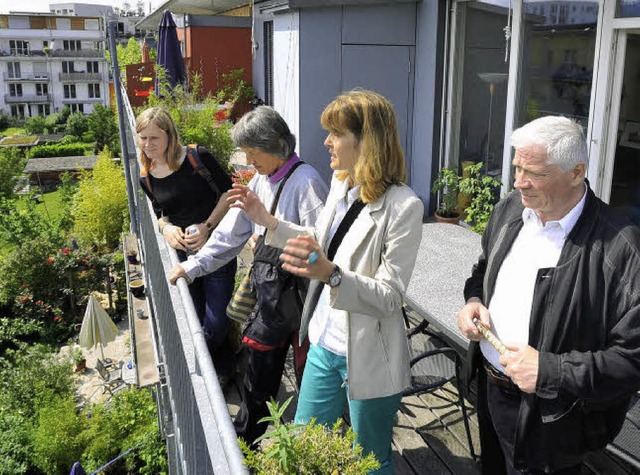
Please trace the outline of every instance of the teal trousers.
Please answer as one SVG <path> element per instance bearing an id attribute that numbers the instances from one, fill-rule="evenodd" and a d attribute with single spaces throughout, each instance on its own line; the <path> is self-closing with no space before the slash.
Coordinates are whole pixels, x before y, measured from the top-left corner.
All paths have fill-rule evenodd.
<path id="1" fill-rule="evenodd" d="M 351 424 L 356 436 L 356 442 L 362 446 L 364 455 L 373 452 L 381 465 L 380 469 L 373 473 L 391 475 L 393 471 L 391 440 L 395 417 L 402 397 L 401 393 L 385 397 L 362 400 L 348 400 L 348 385 L 343 384 L 347 375 L 346 357 L 336 355 L 316 345 L 312 345 L 307 356 L 295 418 L 295 423 L 306 424 L 313 418 L 320 424 L 331 426 L 342 416 L 346 405 L 348 404 Z"/>

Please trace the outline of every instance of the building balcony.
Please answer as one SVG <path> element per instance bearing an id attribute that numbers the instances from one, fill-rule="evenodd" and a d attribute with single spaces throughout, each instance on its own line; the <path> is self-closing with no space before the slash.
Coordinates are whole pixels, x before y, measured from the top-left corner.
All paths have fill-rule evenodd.
<path id="1" fill-rule="evenodd" d="M 97 50 L 93 49 L 73 50 L 69 50 L 55 49 L 50 52 L 50 57 L 76 58 L 105 58 L 105 51 L 100 49 Z"/>
<path id="2" fill-rule="evenodd" d="M 104 98 L 100 97 L 88 98 L 90 97 L 78 97 L 74 98 L 62 98 L 62 103 L 65 104 L 83 104 L 98 103 L 102 103 L 104 102 Z"/>
<path id="3" fill-rule="evenodd" d="M 18 96 L 13 96 L 5 93 L 4 97 L 5 103 L 46 103 L 51 102 L 51 94 L 29 94 Z"/>
<path id="4" fill-rule="evenodd" d="M 40 50 L 13 49 L 12 49 L 10 50 L 0 50 L 0 57 L 11 58 L 20 58 L 41 57 L 46 57 L 46 53 L 44 51 Z"/>
<path id="5" fill-rule="evenodd" d="M 4 72 L 3 75 L 4 80 L 10 82 L 38 81 L 49 81 L 50 74 L 46 72 L 38 73 L 24 73 L 19 75 L 11 74 L 7 72 Z"/>
<path id="6" fill-rule="evenodd" d="M 102 81 L 102 73 L 74 72 L 68 73 L 59 73 L 59 80 L 62 82 L 67 82 L 90 81 Z"/>

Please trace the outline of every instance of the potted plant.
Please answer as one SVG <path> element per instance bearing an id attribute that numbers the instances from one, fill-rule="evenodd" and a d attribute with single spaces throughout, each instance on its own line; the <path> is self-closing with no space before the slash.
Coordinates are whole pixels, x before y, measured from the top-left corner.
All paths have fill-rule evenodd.
<path id="1" fill-rule="evenodd" d="M 458 224 L 460 219 L 460 215 L 456 209 L 460 178 L 457 172 L 457 167 L 452 166 L 441 168 L 433 184 L 432 191 L 435 193 L 440 192 L 440 204 L 435 214 L 436 219 L 440 222 L 445 222 L 454 224 Z"/>
<path id="2" fill-rule="evenodd" d="M 466 217 L 466 221 L 470 223 L 473 231 L 480 233 L 484 231 L 495 204 L 499 200 L 496 191 L 501 185 L 500 181 L 482 172 L 483 162 L 475 163 L 464 168 L 464 178 L 460 180 L 459 185 L 460 192 L 470 195 L 471 199 L 470 203 L 465 209 Z"/>
<path id="3" fill-rule="evenodd" d="M 69 353 L 71 358 L 75 365 L 75 372 L 79 372 L 83 371 L 86 367 L 86 358 L 82 350 L 82 348 L 77 345 L 74 345 L 70 347 Z"/>

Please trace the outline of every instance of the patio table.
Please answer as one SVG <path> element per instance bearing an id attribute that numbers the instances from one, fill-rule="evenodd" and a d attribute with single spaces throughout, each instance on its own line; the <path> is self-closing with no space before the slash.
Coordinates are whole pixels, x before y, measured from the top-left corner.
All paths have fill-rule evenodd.
<path id="1" fill-rule="evenodd" d="M 481 236 L 467 228 L 457 225 L 431 222 L 423 224 L 421 242 L 416 259 L 415 268 L 405 298 L 406 304 L 415 312 L 443 333 L 446 339 L 458 350 L 465 353 L 470 341 L 459 332 L 457 325 L 457 314 L 464 304 L 463 290 L 466 279 L 470 276 L 472 267 L 481 252 Z"/>

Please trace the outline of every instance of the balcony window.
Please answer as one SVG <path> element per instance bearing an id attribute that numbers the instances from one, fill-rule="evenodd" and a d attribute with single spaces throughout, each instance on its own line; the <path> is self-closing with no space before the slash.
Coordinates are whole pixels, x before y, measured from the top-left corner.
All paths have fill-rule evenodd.
<path id="1" fill-rule="evenodd" d="M 100 85 L 98 84 L 88 84 L 88 90 L 89 98 L 100 98 Z"/>
<path id="2" fill-rule="evenodd" d="M 72 113 L 77 112 L 84 113 L 84 104 L 71 104 L 70 107 L 70 109 Z"/>
<path id="3" fill-rule="evenodd" d="M 37 106 L 38 110 L 38 115 L 42 116 L 46 116 L 50 115 L 50 105 L 48 104 L 40 104 Z"/>
<path id="4" fill-rule="evenodd" d="M 87 61 L 86 64 L 87 72 L 90 73 L 98 73 L 99 71 L 99 63 L 96 61 Z"/>
<path id="5" fill-rule="evenodd" d="M 10 96 L 15 97 L 21 97 L 23 94 L 22 88 L 22 84 L 9 84 L 9 92 Z"/>
<path id="6" fill-rule="evenodd" d="M 24 105 L 20 104 L 21 105 L 12 105 L 11 108 L 11 115 L 15 117 L 15 116 L 24 117 L 25 115 L 24 110 L 25 112 Z"/>
<path id="7" fill-rule="evenodd" d="M 8 65 L 8 77 L 11 79 L 17 79 L 21 78 L 20 63 L 18 62 L 9 62 Z"/>
<path id="8" fill-rule="evenodd" d="M 618 0 L 616 10 L 616 17 L 621 18 L 640 17 L 640 1 L 636 0 Z"/>
<path id="9" fill-rule="evenodd" d="M 576 10 L 571 12 L 563 5 L 558 8 L 559 14 L 553 16 L 554 8 L 551 15 L 534 14 L 536 0 L 524 0 L 524 31 L 521 72 L 520 96 L 517 100 L 516 126 L 522 125 L 538 117 L 546 115 L 561 115 L 571 117 L 579 121 L 583 126 L 587 125 L 589 113 L 596 35 L 598 9 L 596 1 L 575 2 Z"/>
<path id="10" fill-rule="evenodd" d="M 37 83 L 35 84 L 36 88 L 36 95 L 39 96 L 46 96 L 48 93 L 48 84 L 44 83 Z"/>
<path id="11" fill-rule="evenodd" d="M 79 51 L 82 49 L 81 46 L 81 41 L 79 40 L 63 40 L 63 50 L 68 51 Z"/>
<path id="12" fill-rule="evenodd" d="M 74 85 L 65 85 L 63 86 L 64 94 L 64 98 L 67 99 L 72 99 L 76 98 L 76 86 Z"/>
<path id="13" fill-rule="evenodd" d="M 502 172 L 502 152 L 504 144 L 505 115 L 507 100 L 508 65 L 505 61 L 505 41 L 504 28 L 508 21 L 509 9 L 485 1 L 459 3 L 463 11 L 458 20 L 458 31 L 463 31 L 464 43 L 455 46 L 456 51 L 454 68 L 456 72 L 452 85 L 452 109 L 451 136 L 449 140 L 446 161 L 461 172 L 464 167 L 476 163 L 484 163 L 483 172 L 499 179 Z"/>
<path id="14" fill-rule="evenodd" d="M 10 40 L 9 42 L 10 50 L 10 54 L 15 55 L 29 55 L 29 43 L 25 41 L 19 40 Z"/>
<path id="15" fill-rule="evenodd" d="M 74 66 L 74 62 L 72 61 L 63 61 L 62 64 L 62 72 L 65 73 L 71 73 L 75 72 Z"/>

